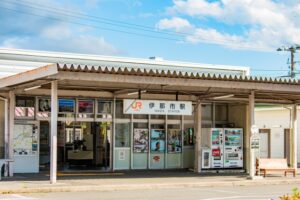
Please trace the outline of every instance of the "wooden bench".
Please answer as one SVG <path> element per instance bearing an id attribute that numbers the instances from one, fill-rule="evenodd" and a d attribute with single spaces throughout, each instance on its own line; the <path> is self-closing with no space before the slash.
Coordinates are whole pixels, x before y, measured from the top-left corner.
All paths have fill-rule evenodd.
<path id="1" fill-rule="evenodd" d="M 289 168 L 287 163 L 287 159 L 271 158 L 261 158 L 256 160 L 256 172 L 258 175 L 258 172 L 262 172 L 264 177 L 265 177 L 268 172 L 284 172 L 285 177 L 289 171 L 290 174 L 291 172 L 295 178 L 296 172 L 294 168 Z"/>
<path id="2" fill-rule="evenodd" d="M 10 159 L 0 159 L 0 179 L 1 181 L 2 172 L 2 168 L 4 165 L 4 176 L 8 176 L 8 165 L 11 161 L 12 162 L 14 161 Z"/>

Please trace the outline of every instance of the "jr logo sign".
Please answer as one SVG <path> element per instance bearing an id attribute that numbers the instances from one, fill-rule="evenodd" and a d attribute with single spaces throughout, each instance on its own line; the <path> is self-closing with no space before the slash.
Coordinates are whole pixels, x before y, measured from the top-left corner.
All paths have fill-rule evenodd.
<path id="1" fill-rule="evenodd" d="M 138 101 L 134 102 L 133 102 L 131 107 L 132 107 L 133 110 L 137 111 L 141 109 L 142 109 L 142 102 Z"/>

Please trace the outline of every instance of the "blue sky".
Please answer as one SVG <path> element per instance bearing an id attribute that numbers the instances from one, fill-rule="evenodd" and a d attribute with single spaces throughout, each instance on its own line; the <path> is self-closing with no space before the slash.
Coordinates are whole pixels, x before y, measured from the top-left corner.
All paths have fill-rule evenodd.
<path id="1" fill-rule="evenodd" d="M 276 52 L 277 48 L 284 45 L 291 45 L 300 44 L 300 2 L 295 0 L 162 0 L 46 0 L 0 0 L 0 47 L 18 48 L 57 51 L 99 54 L 145 58 L 152 56 L 162 57 L 166 60 L 174 60 L 215 64 L 246 66 L 251 67 L 253 75 L 275 76 L 286 75 L 288 70 L 287 60 L 289 56 L 288 52 Z"/>

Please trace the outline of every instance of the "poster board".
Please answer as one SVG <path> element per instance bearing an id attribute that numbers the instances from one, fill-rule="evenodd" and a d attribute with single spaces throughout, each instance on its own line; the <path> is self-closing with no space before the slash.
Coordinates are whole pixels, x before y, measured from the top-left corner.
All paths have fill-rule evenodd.
<path id="1" fill-rule="evenodd" d="M 134 128 L 133 143 L 133 152 L 136 153 L 144 153 L 148 152 L 149 146 L 149 135 L 148 137 L 149 132 L 148 129 L 140 129 L 136 128 L 135 130 Z"/>
<path id="2" fill-rule="evenodd" d="M 154 152 L 158 152 L 162 153 L 165 152 L 165 130 L 157 129 L 151 129 L 151 151 Z"/>
<path id="3" fill-rule="evenodd" d="M 182 135 L 181 130 L 177 129 L 168 129 L 167 142 L 168 140 L 168 153 L 181 153 L 182 151 Z"/>

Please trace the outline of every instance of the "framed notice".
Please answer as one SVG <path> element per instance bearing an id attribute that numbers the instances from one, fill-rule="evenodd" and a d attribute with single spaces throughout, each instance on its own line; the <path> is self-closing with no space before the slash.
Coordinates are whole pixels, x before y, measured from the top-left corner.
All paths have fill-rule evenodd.
<path id="1" fill-rule="evenodd" d="M 86 113 L 90 114 L 94 113 L 94 101 L 92 100 L 78 100 L 78 112 L 81 113 Z"/>
<path id="2" fill-rule="evenodd" d="M 58 104 L 59 109 L 58 107 L 58 109 L 60 113 L 74 113 L 75 109 L 75 100 L 73 99 L 59 99 Z"/>

